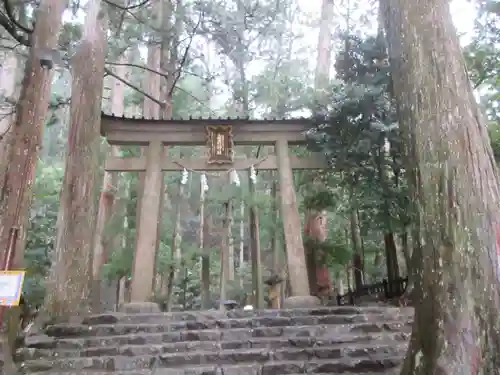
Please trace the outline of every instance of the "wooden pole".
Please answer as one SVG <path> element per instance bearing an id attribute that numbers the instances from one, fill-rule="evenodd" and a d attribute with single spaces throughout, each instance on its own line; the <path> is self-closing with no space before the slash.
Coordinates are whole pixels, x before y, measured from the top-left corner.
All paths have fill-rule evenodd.
<path id="1" fill-rule="evenodd" d="M 261 260 L 260 237 L 259 219 L 258 214 L 258 208 L 253 202 L 250 208 L 250 233 L 252 272 L 253 305 L 255 309 L 263 309 L 264 307 L 263 285 Z M 252 199 L 255 195 L 255 184 L 250 175 L 249 182 L 249 189 L 252 202 L 255 201 Z"/>
<path id="2" fill-rule="evenodd" d="M 239 231 L 240 235 L 239 248 L 239 268 L 240 286 L 243 290 L 244 284 L 244 279 L 242 270 L 244 269 L 244 264 L 245 258 L 244 259 L 245 230 L 245 215 L 244 217 L 245 209 L 245 203 L 243 198 L 240 203 L 240 218 Z"/>
<path id="3" fill-rule="evenodd" d="M 167 286 L 166 307 L 166 311 L 169 312 L 171 311 L 173 303 L 172 299 L 176 272 L 176 268 L 182 263 L 182 258 L 178 264 L 179 259 L 180 249 L 182 238 L 180 221 L 181 219 L 181 206 L 183 198 L 184 192 L 184 185 L 181 180 L 179 184 L 179 189 L 175 210 L 175 224 L 173 236 L 172 240 L 171 255 L 170 263 L 168 270 Z M 181 274 L 185 274 L 182 271 Z"/>
<path id="4" fill-rule="evenodd" d="M 202 182 L 200 197 L 200 217 L 199 240 L 199 247 L 201 255 L 201 285 L 202 305 L 202 309 L 206 310 L 210 308 L 210 255 L 208 251 L 205 247 L 205 238 L 204 234 L 206 225 L 205 218 L 205 194 L 204 185 Z M 206 175 L 202 175 L 202 179 L 206 179 Z"/>
<path id="5" fill-rule="evenodd" d="M 285 267 L 280 260 L 282 249 L 280 245 L 280 232 L 277 227 L 272 233 L 271 244 L 273 253 L 272 262 L 272 276 L 279 277 L 282 273 L 281 267 Z M 271 308 L 278 309 L 281 307 L 282 289 L 285 281 L 283 280 L 269 286 L 269 298 L 271 302 Z M 279 191 L 277 182 L 275 181 L 272 186 L 272 223 L 278 224 L 279 218 L 279 211 L 277 199 L 278 199 Z"/>
<path id="6" fill-rule="evenodd" d="M 221 243 L 220 252 L 220 283 L 219 306 L 219 310 L 225 310 L 225 302 L 227 298 L 227 285 L 229 269 L 228 264 L 229 257 L 228 256 L 228 246 L 230 225 L 230 221 L 228 216 L 230 201 L 224 203 L 224 208 L 225 214 L 223 222 L 223 227 Z"/>
<path id="7" fill-rule="evenodd" d="M 228 223 L 228 228 L 227 232 L 228 240 L 227 238 L 228 247 L 227 276 L 227 280 L 233 281 L 235 277 L 234 256 L 234 239 L 232 231 L 234 224 L 234 212 L 233 203 L 230 199 L 227 204 L 227 212 L 226 212 Z"/>

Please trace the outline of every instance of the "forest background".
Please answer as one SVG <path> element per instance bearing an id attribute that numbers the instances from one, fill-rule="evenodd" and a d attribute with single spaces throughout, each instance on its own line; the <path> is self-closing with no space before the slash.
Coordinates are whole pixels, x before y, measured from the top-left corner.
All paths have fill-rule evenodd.
<path id="1" fill-rule="evenodd" d="M 320 147 L 332 160 L 332 168 L 324 172 L 295 172 L 295 182 L 304 223 L 310 210 L 327 209 L 328 235 L 323 247 L 328 255 L 328 269 L 338 288 L 357 283 L 351 273 L 354 255 L 362 254 L 364 283 L 387 277 L 383 266 L 387 234 L 391 234 L 397 249 L 399 273 L 405 275 L 411 268 L 413 218 L 408 216 L 409 200 L 402 167 L 399 134 L 384 78 L 387 74 L 378 76 L 385 53 L 379 42 L 380 27 L 377 1 L 340 0 L 328 8 L 318 2 L 312 6 L 303 0 L 223 1 L 159 0 L 141 3 L 105 2 L 108 20 L 103 111 L 133 117 L 153 113 L 165 99 L 169 118 L 224 117 L 285 118 L 323 113 L 335 118 L 348 111 L 351 117 L 366 110 L 367 98 L 375 98 L 368 111 L 385 111 L 387 122 L 381 124 L 375 121 L 368 127 L 353 120 L 331 131 L 336 139 L 312 138 L 310 149 Z M 37 170 L 24 256 L 27 277 L 24 288 L 30 303 L 39 304 L 43 300 L 55 242 L 69 126 L 71 86 L 75 67 L 57 66 L 51 89 L 50 118 L 46 125 Z M 162 288 L 162 278 L 173 263 L 188 270 L 176 281 L 176 303 L 188 308 L 200 307 L 199 252 L 196 233 L 199 220 L 201 174 L 189 171 L 187 187 L 181 194 L 179 173 L 165 173 L 165 195 L 157 267 L 159 296 Z M 272 172 L 259 173 L 255 198 L 248 194 L 248 171 L 240 171 L 240 187 L 229 185 L 225 176 L 209 176 L 209 197 L 207 207 L 214 229 L 222 226 L 222 203 L 230 190 L 237 200 L 232 217 L 233 251 L 236 269 L 229 297 L 238 298 L 250 286 L 247 211 L 251 205 L 259 206 L 261 242 L 265 275 L 269 275 L 277 260 L 273 251 L 276 242 L 283 243 L 280 220 L 274 220 L 276 177 Z M 480 102 L 488 116 L 493 148 L 500 157 L 500 91 L 499 4 L 494 1 L 472 2 L 455 1 L 452 5 L 455 24 L 460 32 L 471 79 Z M 104 271 L 106 279 L 114 285 L 121 279 L 130 277 L 135 245 L 137 200 L 140 181 L 138 173 L 122 173 L 113 180 L 114 202 L 113 214 L 104 231 L 109 254 Z M 1 29 L 0 38 L 0 132 L 6 137 L 20 90 L 28 50 Z M 66 63 L 78 48 L 83 32 L 87 3 L 72 1 L 65 15 L 58 48 Z M 11 4 L 20 25 L 30 25 L 35 2 L 19 1 Z M 203 155 L 203 148 L 169 147 L 168 154 L 173 158 Z M 212 258 L 212 288 L 217 293 L 220 267 L 216 256 Z M 246 157 L 270 151 L 254 147 L 237 148 L 237 154 Z M 174 232 L 182 233 L 182 256 L 175 258 Z M 102 140 L 99 157 L 101 167 L 110 147 Z M 139 148 L 125 147 L 117 151 L 124 155 L 139 155 Z M 317 78 L 323 74 L 331 78 L 320 85 Z M 306 149 L 294 149 L 297 154 L 308 153 Z M 180 205 L 180 220 L 173 214 Z M 214 235 L 213 252 L 219 246 Z M 319 188 L 316 182 L 319 178 L 324 182 Z"/>

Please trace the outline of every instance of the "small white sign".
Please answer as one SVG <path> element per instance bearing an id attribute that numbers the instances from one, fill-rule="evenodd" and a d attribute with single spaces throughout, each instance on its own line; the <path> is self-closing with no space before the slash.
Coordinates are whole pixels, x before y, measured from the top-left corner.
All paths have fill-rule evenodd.
<path id="1" fill-rule="evenodd" d="M 20 300 L 22 289 L 25 273 L 25 271 L 0 271 L 0 306 L 18 306 Z"/>

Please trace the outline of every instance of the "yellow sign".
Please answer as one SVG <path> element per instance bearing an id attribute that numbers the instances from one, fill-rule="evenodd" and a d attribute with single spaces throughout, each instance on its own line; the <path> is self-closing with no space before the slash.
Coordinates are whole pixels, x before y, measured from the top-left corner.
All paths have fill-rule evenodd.
<path id="1" fill-rule="evenodd" d="M 19 270 L 14 271 L 0 271 L 0 306 L 18 306 L 20 301 L 23 284 L 25 273 L 25 271 Z"/>

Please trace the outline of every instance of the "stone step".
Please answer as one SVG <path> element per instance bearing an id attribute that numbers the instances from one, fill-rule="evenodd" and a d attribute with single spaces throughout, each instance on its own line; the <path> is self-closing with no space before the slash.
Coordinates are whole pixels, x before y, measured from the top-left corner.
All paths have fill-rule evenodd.
<path id="1" fill-rule="evenodd" d="M 310 325 L 325 324 L 340 324 L 362 322 L 381 321 L 385 321 L 389 320 L 394 321 L 412 321 L 412 316 L 405 314 L 400 314 L 389 312 L 381 312 L 370 314 L 350 314 L 334 315 L 334 314 L 315 316 L 311 315 L 297 316 L 264 316 L 237 318 L 211 319 L 204 317 L 200 317 L 196 320 L 172 321 L 160 316 L 149 316 L 141 318 L 135 317 L 130 317 L 130 319 L 122 319 L 114 321 L 108 317 L 101 316 L 102 319 L 95 319 L 85 320 L 81 325 L 69 324 L 60 324 L 47 327 L 48 331 L 55 336 L 68 332 L 72 333 L 74 326 L 95 327 L 110 325 L 124 325 L 128 324 L 137 325 L 151 324 L 168 326 L 171 331 L 208 329 L 221 328 L 252 328 L 265 326 L 269 327 L 276 326 Z"/>
<path id="2" fill-rule="evenodd" d="M 238 339 L 252 337 L 260 337 L 301 334 L 307 331 L 311 332 L 310 336 L 323 335 L 329 332 L 336 334 L 344 332 L 377 332 L 385 330 L 392 331 L 411 326 L 411 322 L 398 320 L 392 321 L 381 320 L 381 321 L 338 324 L 321 324 L 317 322 L 313 324 L 299 324 L 283 326 L 259 326 L 242 328 L 230 327 L 220 327 L 213 329 L 190 330 L 172 329 L 169 325 L 157 324 L 105 324 L 93 326 L 67 324 L 69 325 L 56 325 L 48 327 L 45 332 L 48 336 L 59 338 L 67 338 L 76 337 L 80 338 L 125 335 L 141 333 L 148 334 L 163 333 L 167 342 L 202 340 L 196 337 L 207 337 L 207 340 L 232 340 L 228 337 L 238 336 Z"/>
<path id="3" fill-rule="evenodd" d="M 308 316 L 341 315 L 365 315 L 376 314 L 413 317 L 413 308 L 387 307 L 380 306 L 370 307 L 346 306 L 336 306 L 334 307 L 322 307 L 306 309 L 257 310 L 243 310 L 221 311 L 216 310 L 202 311 L 194 311 L 163 313 L 141 313 L 133 314 L 113 313 L 93 315 L 84 319 L 81 323 L 90 325 L 105 324 L 128 323 L 169 322 L 196 321 L 211 321 L 229 319 L 256 318 L 257 317 L 301 317 Z"/>
<path id="4" fill-rule="evenodd" d="M 157 355 L 161 354 L 191 352 L 193 351 L 216 352 L 223 350 L 259 349 L 273 350 L 287 348 L 319 348 L 327 346 L 350 346 L 354 344 L 375 345 L 379 342 L 392 342 L 397 345 L 403 343 L 409 339 L 409 333 L 378 333 L 380 334 L 346 335 L 339 335 L 332 338 L 299 337 L 293 338 L 259 338 L 242 341 L 223 341 L 219 342 L 205 341 L 198 341 L 171 343 L 165 343 L 159 342 L 146 345 L 116 345 L 81 348 L 40 348 L 26 347 L 18 349 L 15 359 L 20 362 L 30 360 L 48 358 L 90 357 L 101 356 L 120 356 Z"/>
<path id="5" fill-rule="evenodd" d="M 331 346 L 315 348 L 290 348 L 272 351 L 259 349 L 227 350 L 216 352 L 203 352 L 171 353 L 154 356 L 105 356 L 97 357 L 33 360 L 23 362 L 22 367 L 24 372 L 89 370 L 126 371 L 147 369 L 174 368 L 185 371 L 201 366 L 206 366 L 213 364 L 218 367 L 235 364 L 261 368 L 261 374 L 273 375 L 282 373 L 299 372 L 309 369 L 318 372 L 323 372 L 363 370 L 368 371 L 397 366 L 403 357 L 406 350 L 406 345 L 385 345 L 374 346 L 353 345 L 349 347 Z M 389 366 L 382 366 L 388 363 L 392 364 Z M 308 373 L 313 371 L 304 371 Z"/>
<path id="6" fill-rule="evenodd" d="M 257 338 L 304 338 L 308 337 L 323 338 L 330 338 L 349 334 L 358 335 L 365 334 L 411 332 L 411 324 L 396 322 L 387 322 L 385 323 L 369 323 L 322 326 L 269 327 L 263 327 L 252 329 L 209 330 L 176 332 L 142 332 L 131 326 L 129 331 L 120 331 L 114 335 L 82 337 L 58 338 L 43 336 L 34 336 L 26 338 L 26 347 L 46 348 L 75 349 L 90 347 L 133 345 L 146 345 L 166 343 L 201 341 L 210 341 L 214 342 L 227 341 L 246 341 Z"/>
<path id="7" fill-rule="evenodd" d="M 225 375 L 259 375 L 261 374 L 260 370 L 255 371 L 255 369 L 247 366 L 243 366 L 238 370 L 239 366 L 227 366 L 213 372 L 213 368 L 211 367 L 204 371 L 196 369 L 192 370 L 168 369 L 157 369 L 153 371 L 149 370 L 131 371 L 71 371 L 59 372 L 55 371 L 47 372 L 39 372 L 29 374 L 31 375 Z M 342 372 L 342 375 L 377 375 L 381 374 L 388 375 L 400 375 L 400 370 L 398 366 L 391 369 L 386 369 L 382 372 L 361 372 L 363 373 L 347 371 L 349 372 Z M 314 372 L 315 375 L 331 375 L 332 373 L 326 373 Z M 286 373 L 286 375 L 304 375 L 304 373 Z M 226 373 L 222 373 L 225 369 Z"/>

